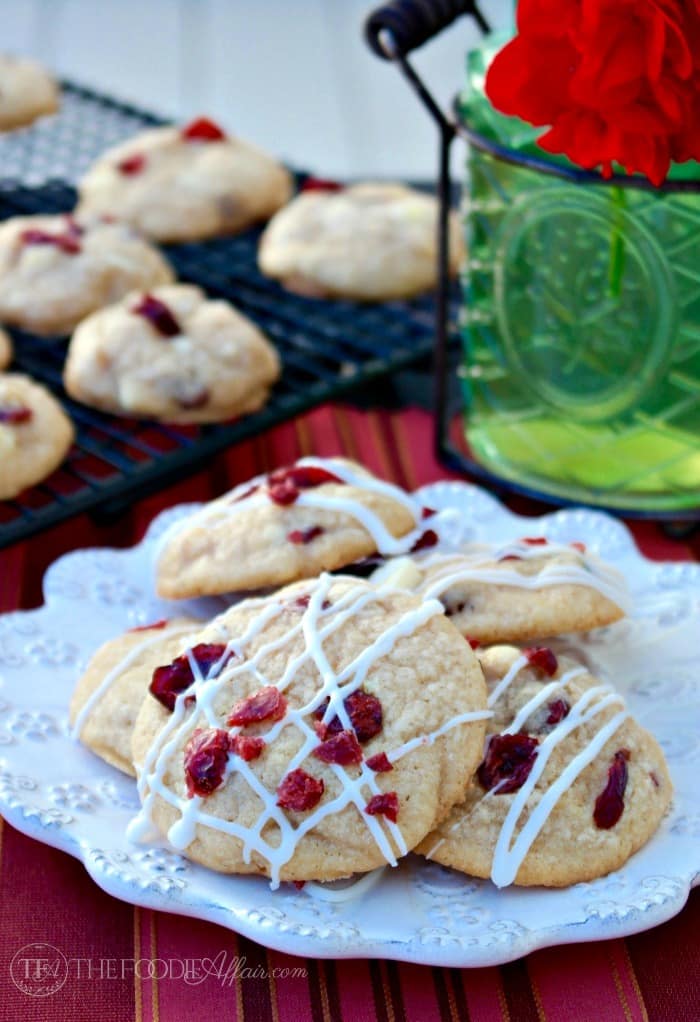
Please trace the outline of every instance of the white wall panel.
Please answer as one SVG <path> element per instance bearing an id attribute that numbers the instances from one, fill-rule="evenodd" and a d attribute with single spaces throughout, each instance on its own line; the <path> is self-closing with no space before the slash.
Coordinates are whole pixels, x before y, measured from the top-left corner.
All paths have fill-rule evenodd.
<path id="1" fill-rule="evenodd" d="M 365 0 L 0 0 L 0 48 L 34 55 L 53 66 L 59 73 L 168 115 L 183 117 L 206 111 L 234 131 L 282 155 L 291 162 L 329 176 L 354 177 L 365 175 L 431 177 L 435 169 L 435 134 L 427 115 L 395 68 L 371 55 L 361 35 L 362 22 L 372 5 Z M 414 62 L 446 105 L 462 84 L 465 53 L 478 37 L 474 25 L 464 18 L 416 54 Z M 483 8 L 497 25 L 507 22 L 513 0 L 482 0 Z"/>

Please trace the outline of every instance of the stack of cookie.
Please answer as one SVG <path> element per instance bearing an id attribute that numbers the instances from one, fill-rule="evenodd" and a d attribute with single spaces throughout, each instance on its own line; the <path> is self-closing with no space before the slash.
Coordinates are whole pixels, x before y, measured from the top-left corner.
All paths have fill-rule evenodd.
<path id="1" fill-rule="evenodd" d="M 268 217 L 291 196 L 291 175 L 269 156 L 226 134 L 210 120 L 199 119 L 186 126 L 155 129 L 104 155 L 84 178 L 77 210 L 60 215 L 15 217 L 0 226 L 0 322 L 38 334 L 60 337 L 73 332 L 63 382 L 73 399 L 113 414 L 177 422 L 219 422 L 257 410 L 264 404 L 281 368 L 276 350 L 254 324 L 224 300 L 211 301 L 197 288 L 176 284 L 172 267 L 152 242 L 201 239 L 238 231 Z M 29 381 L 12 376 L 0 379 L 0 442 L 5 452 L 0 479 L 0 497 L 15 497 L 23 488 L 41 480 L 65 458 L 73 433 L 64 413 L 56 442 L 40 433 L 41 416 L 32 402 L 38 399 L 40 408 L 54 400 L 35 383 L 19 405 L 12 394 L 26 389 Z M 4 335 L 0 347 L 0 369 L 11 360 L 11 349 Z M 37 446 L 51 447 L 51 458 L 34 451 Z"/>
<path id="2" fill-rule="evenodd" d="M 347 188 L 310 178 L 294 199 L 292 175 L 272 157 L 226 132 L 209 118 L 199 118 L 182 127 L 168 126 L 151 129 L 105 152 L 81 180 L 76 210 L 58 216 L 13 217 L 0 226 L 0 322 L 38 334 L 62 337 L 72 333 L 64 373 L 64 387 L 73 400 L 114 415 L 178 423 L 216 423 L 254 412 L 263 406 L 282 370 L 277 351 L 260 329 L 226 300 L 211 301 L 199 288 L 175 283 L 173 269 L 154 243 L 204 241 L 272 219 L 260 241 L 259 268 L 289 289 L 316 297 L 379 301 L 410 297 L 435 285 L 437 204 L 434 198 L 395 184 L 363 184 Z M 0 474 L 0 498 L 14 497 L 25 487 L 40 481 L 64 459 L 72 441 L 72 427 L 48 393 L 33 383 L 32 397 L 63 416 L 55 443 L 39 433 L 41 418 L 31 400 L 3 405 L 3 390 L 25 391 L 29 381 L 14 376 L 4 385 L 0 376 L 0 447 L 6 453 Z M 17 125 L 21 82 L 28 99 L 21 124 L 52 110 L 46 74 L 21 62 L 0 61 L 0 77 L 14 80 Z M 451 220 L 452 273 L 456 273 L 461 247 L 458 220 Z M 11 99 L 0 92 L 0 128 L 12 126 L 6 107 Z M 7 338 L 0 337 L 0 371 L 12 359 Z M 51 458 L 32 452 L 36 444 L 51 448 Z"/>
<path id="3" fill-rule="evenodd" d="M 541 642 L 548 636 L 612 624 L 626 613 L 624 580 L 580 544 L 556 544 L 534 535 L 503 546 L 446 550 L 444 516 L 345 459 L 304 458 L 292 466 L 251 480 L 180 521 L 162 539 L 157 553 L 156 588 L 168 600 L 248 592 L 210 622 L 173 617 L 114 639 L 96 653 L 74 693 L 70 714 L 75 736 L 108 762 L 136 776 L 142 808 L 129 830 L 134 841 L 160 834 L 188 857 L 222 872 L 259 874 L 279 882 L 327 881 L 395 864 L 411 851 L 498 884 L 568 885 L 618 868 L 653 835 L 669 804 L 673 789 L 659 745 L 631 717 L 619 692 L 595 678 L 586 664 Z"/>

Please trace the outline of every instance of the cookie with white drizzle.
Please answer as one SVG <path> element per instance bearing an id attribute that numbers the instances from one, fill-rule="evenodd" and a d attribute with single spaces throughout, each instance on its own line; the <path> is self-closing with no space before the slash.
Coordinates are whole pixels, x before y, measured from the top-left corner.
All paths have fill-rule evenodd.
<path id="1" fill-rule="evenodd" d="M 259 409 L 266 401 L 271 386 L 281 373 L 277 352 L 256 325 L 225 300 L 208 300 L 203 290 L 193 285 L 174 284 L 153 289 L 147 293 L 132 293 L 118 303 L 99 310 L 81 322 L 71 339 L 64 374 L 65 390 L 79 402 L 119 415 L 146 417 L 172 422 L 218 422 Z"/>
<path id="2" fill-rule="evenodd" d="M 484 756 L 464 801 L 416 849 L 430 859 L 475 876 L 490 878 L 499 887 L 515 884 L 559 887 L 594 879 L 622 866 L 656 831 L 672 799 L 672 785 L 663 754 L 655 739 L 631 717 L 622 697 L 571 658 L 558 658 L 545 646 L 522 651 L 510 646 L 495 646 L 478 653 L 490 693 L 488 703 L 495 716 L 488 722 Z"/>
<path id="3" fill-rule="evenodd" d="M 428 552 L 413 559 L 413 572 L 404 572 L 409 587 L 427 598 L 440 599 L 453 623 L 466 635 L 481 643 L 528 641 L 537 638 L 587 630 L 611 624 L 623 617 L 629 604 L 629 597 L 624 577 L 579 543 L 567 544 L 549 541 L 543 537 L 529 537 L 499 545 L 469 544 L 457 553 Z M 393 570 L 390 562 L 376 573 L 379 579 Z"/>
<path id="4" fill-rule="evenodd" d="M 266 875 L 275 886 L 282 880 L 332 880 L 397 862 L 464 796 L 466 785 L 481 756 L 487 714 L 484 678 L 470 647 L 447 620 L 438 601 L 422 601 L 406 593 L 384 591 L 353 577 L 324 575 L 310 582 L 297 583 L 267 597 L 246 599 L 215 619 L 169 664 L 154 673 L 150 697 L 142 707 L 134 733 L 133 750 L 143 808 L 127 832 L 133 840 L 146 840 L 154 827 L 187 856 L 219 871 Z"/>
<path id="5" fill-rule="evenodd" d="M 433 512 L 399 487 L 380 480 L 359 465 L 345 459 L 305 457 L 293 465 L 247 481 L 170 528 L 159 545 L 156 571 L 158 592 L 162 597 L 175 599 L 276 586 L 335 570 L 374 554 L 394 555 L 437 542 L 437 535 L 430 525 Z"/>
<path id="6" fill-rule="evenodd" d="M 178 618 L 167 621 L 163 620 L 135 628 L 104 643 L 91 658 L 72 695 L 69 712 L 72 735 L 105 761 L 126 773 L 135 776 L 131 755 L 132 734 L 137 715 L 147 693 L 152 674 L 155 668 L 180 650 L 186 638 L 202 628 L 202 622 L 194 619 Z"/>

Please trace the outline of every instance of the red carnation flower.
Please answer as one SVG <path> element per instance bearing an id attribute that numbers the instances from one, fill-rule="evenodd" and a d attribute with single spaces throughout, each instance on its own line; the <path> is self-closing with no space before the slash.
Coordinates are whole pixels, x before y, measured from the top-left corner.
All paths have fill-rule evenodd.
<path id="1" fill-rule="evenodd" d="M 663 183 L 671 163 L 700 158 L 700 0 L 521 0 L 518 9 L 518 34 L 494 59 L 487 75 L 486 90 L 491 102 L 503 112 L 549 128 L 538 141 L 541 147 L 552 153 L 563 153 L 584 169 L 601 168 L 604 176 L 611 176 L 613 162 L 619 163 L 630 173 L 643 173 L 656 185 Z"/>

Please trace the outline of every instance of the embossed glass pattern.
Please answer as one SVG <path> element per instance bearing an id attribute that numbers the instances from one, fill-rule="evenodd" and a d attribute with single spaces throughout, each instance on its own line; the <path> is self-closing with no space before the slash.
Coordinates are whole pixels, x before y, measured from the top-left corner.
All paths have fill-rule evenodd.
<path id="1" fill-rule="evenodd" d="M 676 510 L 700 506 L 700 194 L 655 192 L 575 184 L 502 161 L 473 148 L 468 155 L 465 212 L 468 255 L 464 277 L 465 299 L 461 323 L 465 351 L 462 369 L 466 436 L 476 459 L 499 476 L 559 497 L 642 510 Z M 529 143 L 516 123 L 499 116 L 488 128 L 505 144 Z"/>

